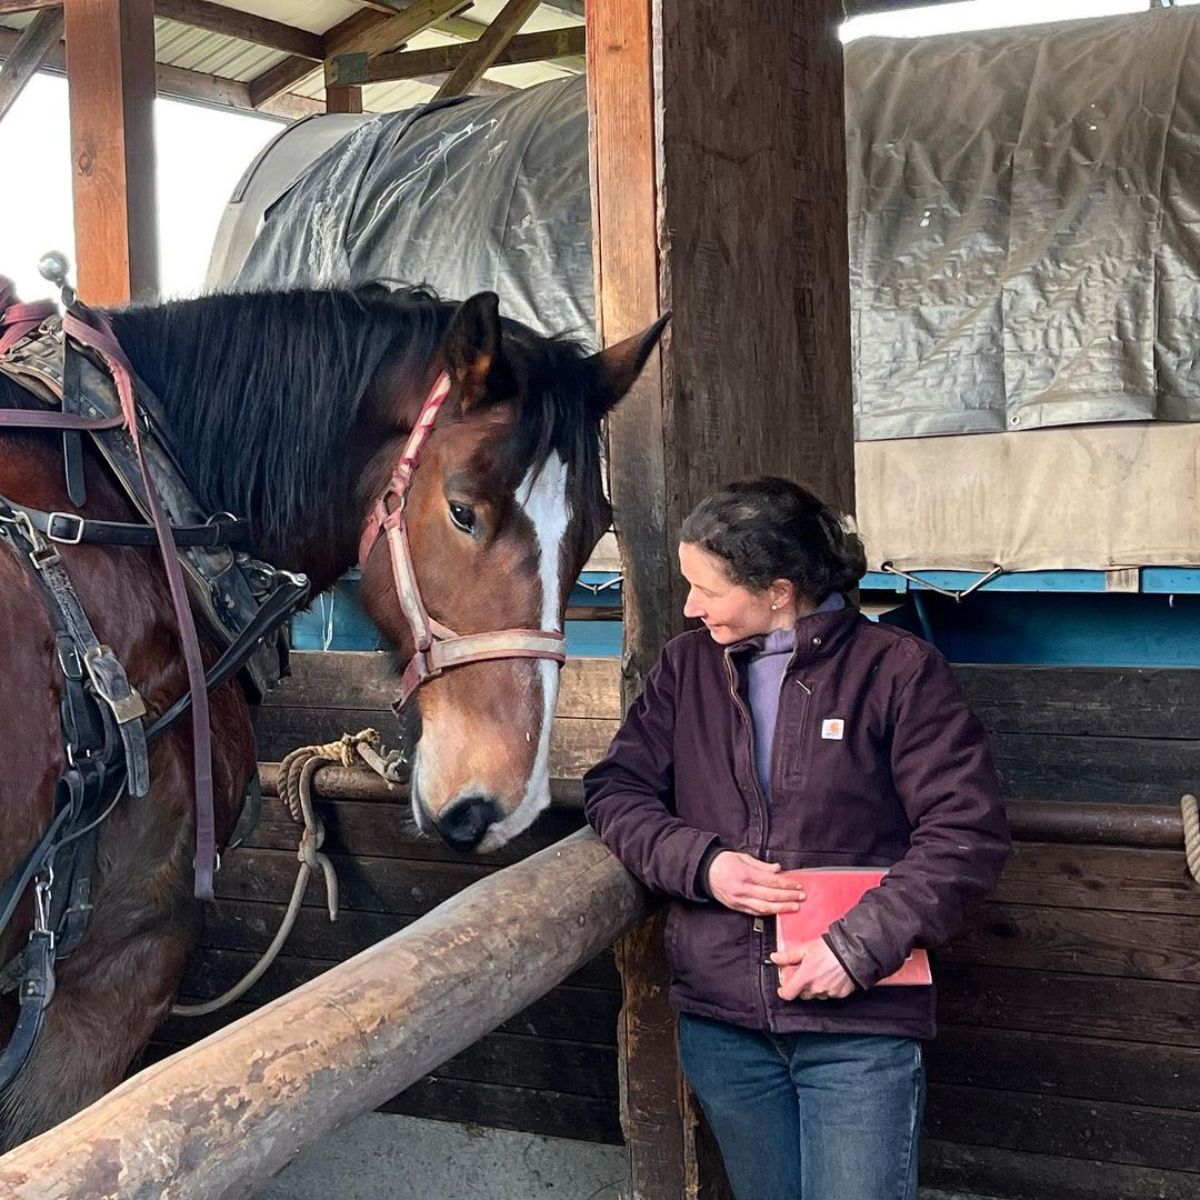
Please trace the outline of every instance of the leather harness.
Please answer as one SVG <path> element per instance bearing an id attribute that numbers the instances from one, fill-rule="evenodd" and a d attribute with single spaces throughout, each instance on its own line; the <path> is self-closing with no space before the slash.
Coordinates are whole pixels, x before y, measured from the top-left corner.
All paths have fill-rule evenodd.
<path id="1" fill-rule="evenodd" d="M 133 370 L 103 316 L 82 306 L 65 287 L 67 310 L 60 322 L 55 304 L 14 304 L 9 281 L 0 278 L 0 374 L 13 378 L 33 397 L 60 410 L 0 410 L 0 428 L 62 431 L 67 491 L 75 504 L 84 502 L 81 433 L 88 432 L 148 524 L 92 520 L 72 512 L 44 513 L 0 496 L 0 541 L 22 562 L 44 598 L 54 631 L 63 688 L 59 714 L 67 764 L 57 784 L 51 822 L 0 889 L 0 931 L 5 928 L 33 884 L 34 925 L 24 950 L 0 969 L 0 992 L 17 990 L 20 1014 L 13 1035 L 0 1054 L 0 1093 L 15 1079 L 35 1047 L 54 988 L 54 966 L 76 948 L 86 932 L 99 828 L 124 794 L 146 795 L 150 788 L 149 745 L 191 708 L 196 764 L 196 895 L 211 899 L 216 856 L 207 693 L 240 671 L 253 701 L 286 670 L 284 655 L 269 643 L 308 597 L 308 581 L 234 551 L 249 544 L 249 524 L 225 513 L 203 522 L 164 434 L 148 389 L 135 387 Z M 188 669 L 188 691 L 147 727 L 145 705 L 113 651 L 98 641 L 57 548 L 80 543 L 160 547 Z M 193 603 L 224 650 L 206 677 L 200 655 Z"/>

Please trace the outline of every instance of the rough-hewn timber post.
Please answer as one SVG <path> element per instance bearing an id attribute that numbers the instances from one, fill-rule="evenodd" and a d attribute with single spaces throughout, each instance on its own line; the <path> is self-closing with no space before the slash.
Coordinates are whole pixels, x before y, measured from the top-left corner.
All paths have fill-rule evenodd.
<path id="1" fill-rule="evenodd" d="M 838 0 L 719 0 L 699 6 L 678 0 L 607 0 L 587 6 L 587 30 L 598 307 L 604 341 L 618 340 L 670 310 L 675 314 L 658 356 L 610 423 L 611 483 L 626 576 L 625 700 L 635 695 L 664 641 L 682 629 L 683 594 L 675 562 L 675 536 L 684 514 L 707 490 L 724 481 L 754 473 L 788 474 L 841 506 L 853 506 L 853 473 L 842 66 L 836 27 L 843 14 Z M 648 926 L 618 947 L 627 997 L 622 1019 L 622 1105 L 636 1200 L 719 1194 L 721 1184 L 680 1083 L 657 930 Z"/>
<path id="2" fill-rule="evenodd" d="M 78 286 L 81 297 L 90 304 L 115 304 L 155 295 L 158 287 L 157 221 L 153 111 L 156 89 L 153 0 L 65 0 L 65 33 L 70 103 L 72 169 Z"/>

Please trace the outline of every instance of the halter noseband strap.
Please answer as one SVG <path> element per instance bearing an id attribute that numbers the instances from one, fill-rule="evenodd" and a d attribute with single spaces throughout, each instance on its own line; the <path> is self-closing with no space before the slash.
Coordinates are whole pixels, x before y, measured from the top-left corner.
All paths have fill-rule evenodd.
<path id="1" fill-rule="evenodd" d="M 444 371 L 433 384 L 386 487 L 367 518 L 359 548 L 359 566 L 364 565 L 381 534 L 386 534 L 391 558 L 394 585 L 402 610 L 414 636 L 415 652 L 403 672 L 400 696 L 393 707 L 399 712 L 421 684 L 452 668 L 476 662 L 510 658 L 539 658 L 565 662 L 565 639 L 560 631 L 514 628 L 483 633 L 459 634 L 431 618 L 424 604 L 415 572 L 405 517 L 407 497 L 419 459 L 450 390 L 450 378 Z"/>

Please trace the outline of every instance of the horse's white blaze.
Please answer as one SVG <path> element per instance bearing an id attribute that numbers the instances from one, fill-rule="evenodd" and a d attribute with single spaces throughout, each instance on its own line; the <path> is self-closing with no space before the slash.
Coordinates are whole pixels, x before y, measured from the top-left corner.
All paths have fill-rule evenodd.
<path id="1" fill-rule="evenodd" d="M 541 629 L 559 630 L 559 610 L 562 583 L 560 562 L 563 539 L 571 519 L 567 497 L 567 468 L 560 456 L 553 451 L 536 476 L 530 470 L 517 490 L 516 499 L 534 527 L 539 549 L 539 572 L 542 594 Z M 550 738 L 559 682 L 559 665 L 552 660 L 534 660 L 542 686 L 542 714 L 535 760 L 522 800 L 510 815 L 490 828 L 479 849 L 488 850 L 500 846 L 527 828 L 550 801 L 548 764 Z"/>

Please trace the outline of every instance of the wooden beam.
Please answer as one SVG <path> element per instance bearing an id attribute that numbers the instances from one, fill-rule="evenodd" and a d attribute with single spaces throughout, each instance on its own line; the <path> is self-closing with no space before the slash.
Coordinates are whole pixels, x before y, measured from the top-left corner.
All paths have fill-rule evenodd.
<path id="1" fill-rule="evenodd" d="M 21 34 L 18 41 L 0 69 L 0 120 L 16 101 L 29 81 L 60 42 L 65 24 L 62 8 L 47 8 L 40 11 Z"/>
<path id="2" fill-rule="evenodd" d="M 9 1200 L 96 1200 L 116 1194 L 131 1196 L 169 1195 L 207 1200 L 250 1194 L 291 1160 L 298 1149 L 387 1101 L 532 1003 L 597 954 L 647 910 L 647 894 L 589 831 L 583 831 L 481 880 L 408 927 L 215 1034 L 140 1073 L 83 1112 L 0 1158 L 0 1184 Z"/>
<path id="3" fill-rule="evenodd" d="M 0 0 L 0 16 L 44 9 L 62 7 L 62 0 Z"/>
<path id="4" fill-rule="evenodd" d="M 363 53 L 336 56 L 326 63 L 326 87 L 415 79 L 453 72 L 471 51 L 474 44 L 469 42 L 414 51 L 397 51 L 371 57 Z M 582 55 L 585 51 L 585 30 L 582 25 L 567 28 L 515 36 L 496 58 L 493 66 L 535 62 Z"/>
<path id="5" fill-rule="evenodd" d="M 324 39 L 322 35 L 205 0 L 155 0 L 155 13 L 158 17 L 282 51 L 317 62 L 324 57 Z"/>
<path id="6" fill-rule="evenodd" d="M 505 6 L 476 41 L 468 44 L 467 53 L 436 92 L 435 99 L 455 97 L 469 92 L 483 74 L 495 61 L 539 4 L 541 0 L 507 0 Z"/>
<path id="7" fill-rule="evenodd" d="M 153 106 L 156 90 L 153 0 L 69 0 L 65 8 L 78 290 L 89 304 L 111 305 L 154 296 L 158 286 L 157 222 Z"/>
<path id="8" fill-rule="evenodd" d="M 338 113 L 361 114 L 363 110 L 361 86 L 326 86 L 326 111 L 330 113 Z"/>
<path id="9" fill-rule="evenodd" d="M 842 71 L 839 0 L 781 5 L 774 0 L 609 0 L 586 9 L 597 305 L 603 341 L 608 344 L 639 331 L 667 310 L 674 314 L 661 347 L 608 423 L 611 490 L 625 570 L 625 699 L 633 699 L 666 640 L 683 630 L 683 591 L 675 561 L 677 529 L 694 504 L 719 484 L 756 473 L 790 476 L 841 508 L 853 504 L 853 453 Z M 619 950 L 625 995 L 621 1092 L 633 1196 L 723 1195 L 719 1163 L 677 1069 L 660 940 L 652 929 Z"/>
<path id="10" fill-rule="evenodd" d="M 361 11 L 341 22 L 326 33 L 323 44 L 323 58 L 327 59 L 339 54 L 354 52 L 374 54 L 394 49 L 462 6 L 463 0 L 415 0 L 402 15 L 389 16 L 373 11 Z M 255 107 L 290 89 L 313 72 L 314 64 L 305 58 L 290 57 L 250 82 L 249 93 Z"/>
<path id="11" fill-rule="evenodd" d="M 157 90 L 160 96 L 196 102 L 210 106 L 263 114 L 291 120 L 325 112 L 322 101 L 292 93 L 284 93 L 257 107 L 251 103 L 248 84 L 237 81 L 159 63 L 156 73 Z"/>
<path id="12" fill-rule="evenodd" d="M 286 93 L 265 104 L 256 110 L 250 101 L 248 86 L 244 83 L 159 63 L 156 69 L 157 95 L 218 107 L 259 113 L 291 120 L 325 111 L 323 103 L 312 98 Z M 61 42 L 50 50 L 43 61 L 43 69 L 63 73 L 66 69 L 65 48 Z M 0 29 L 0 61 L 10 57 L 21 36 L 20 32 Z"/>

